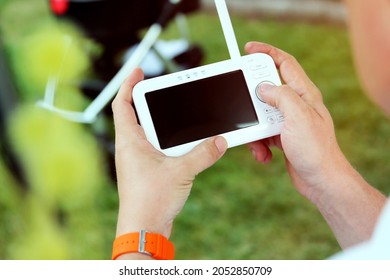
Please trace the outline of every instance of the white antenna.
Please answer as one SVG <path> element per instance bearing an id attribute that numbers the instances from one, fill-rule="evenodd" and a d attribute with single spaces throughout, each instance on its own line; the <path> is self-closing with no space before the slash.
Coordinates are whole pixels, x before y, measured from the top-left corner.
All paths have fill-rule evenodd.
<path id="1" fill-rule="evenodd" d="M 240 51 L 237 42 L 233 27 L 225 0 L 215 0 L 215 3 L 219 16 L 223 31 L 229 52 L 231 59 L 237 59 L 241 57 Z"/>

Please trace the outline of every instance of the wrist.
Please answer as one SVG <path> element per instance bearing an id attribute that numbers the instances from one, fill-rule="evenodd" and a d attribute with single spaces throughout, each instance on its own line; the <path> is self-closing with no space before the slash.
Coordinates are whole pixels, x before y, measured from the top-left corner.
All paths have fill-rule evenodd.
<path id="1" fill-rule="evenodd" d="M 327 154 L 326 157 L 318 161 L 319 163 L 314 169 L 307 172 L 301 172 L 293 176 L 294 184 L 304 197 L 305 197 L 315 205 L 317 206 L 323 198 L 338 192 L 339 190 L 340 181 L 356 173 L 343 154 L 337 146 L 333 150 L 333 152 Z"/>
<path id="2" fill-rule="evenodd" d="M 342 197 L 346 195 L 346 193 L 353 191 L 352 189 L 356 186 L 356 181 L 360 176 L 352 166 L 345 160 L 345 162 L 338 162 L 338 164 L 334 164 L 331 168 L 326 169 L 322 174 L 322 178 L 320 182 L 313 189 L 313 191 L 309 200 L 315 205 L 319 208 L 326 205 L 330 205 L 328 203 L 336 197 Z"/>
<path id="3" fill-rule="evenodd" d="M 145 207 L 137 207 L 133 204 L 124 204 L 129 206 L 129 208 L 125 207 L 119 207 L 119 212 L 118 216 L 116 236 L 119 236 L 131 232 L 138 232 L 142 230 L 146 230 L 150 232 L 158 233 L 169 239 L 171 234 L 172 226 L 172 221 L 167 221 L 159 215 L 160 213 L 153 211 L 149 208 Z"/>

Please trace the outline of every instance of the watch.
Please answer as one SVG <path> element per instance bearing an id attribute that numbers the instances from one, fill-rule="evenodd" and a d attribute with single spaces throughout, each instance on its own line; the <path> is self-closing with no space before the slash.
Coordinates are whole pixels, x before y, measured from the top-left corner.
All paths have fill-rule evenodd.
<path id="1" fill-rule="evenodd" d="M 174 245 L 167 238 L 160 234 L 147 232 L 146 230 L 142 230 L 139 232 L 130 233 L 119 236 L 114 240 L 113 246 L 112 259 L 115 260 L 121 255 L 129 253 L 140 253 L 148 255 L 158 260 L 174 260 Z"/>

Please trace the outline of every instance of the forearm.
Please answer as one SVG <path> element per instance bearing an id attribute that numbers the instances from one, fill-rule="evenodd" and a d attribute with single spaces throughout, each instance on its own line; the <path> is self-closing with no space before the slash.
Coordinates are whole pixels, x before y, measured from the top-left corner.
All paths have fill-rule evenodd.
<path id="1" fill-rule="evenodd" d="M 116 235 L 117 237 L 124 234 L 131 232 L 138 232 L 142 230 L 147 230 L 147 231 L 161 234 L 169 239 L 171 233 L 172 225 L 172 221 L 166 221 L 159 216 L 158 214 L 162 212 L 161 210 L 157 209 L 158 204 L 153 205 L 149 205 L 146 207 L 137 207 L 135 202 L 125 202 L 121 201 L 119 209 L 117 226 Z"/>
<path id="2" fill-rule="evenodd" d="M 341 168 L 333 174 L 330 174 L 329 179 L 323 187 L 326 190 L 313 201 L 331 228 L 342 248 L 346 248 L 362 242 L 368 240 L 372 234 L 379 216 L 386 202 L 385 196 L 366 182 L 356 170 L 352 168 L 346 160 Z"/>

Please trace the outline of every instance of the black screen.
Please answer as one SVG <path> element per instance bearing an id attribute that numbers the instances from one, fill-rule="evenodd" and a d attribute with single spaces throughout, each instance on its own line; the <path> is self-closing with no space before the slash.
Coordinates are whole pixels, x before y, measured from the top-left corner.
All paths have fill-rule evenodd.
<path id="1" fill-rule="evenodd" d="M 258 119 L 248 91 L 244 77 L 241 70 L 237 70 L 229 73 L 203 79 L 197 81 L 179 85 L 150 92 L 145 95 L 161 148 L 164 149 L 205 138 L 258 124 Z"/>

